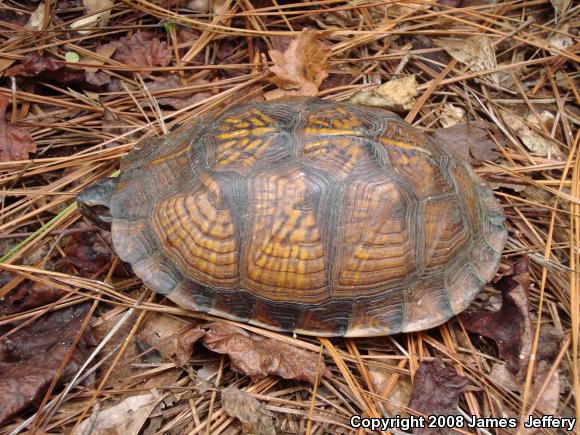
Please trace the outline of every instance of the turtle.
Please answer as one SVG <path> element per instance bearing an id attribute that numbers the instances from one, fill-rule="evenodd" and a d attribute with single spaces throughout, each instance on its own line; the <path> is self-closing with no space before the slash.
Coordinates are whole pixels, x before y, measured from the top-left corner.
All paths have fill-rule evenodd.
<path id="1" fill-rule="evenodd" d="M 109 177 L 81 192 L 76 198 L 80 211 L 99 225 L 110 228 L 115 251 L 122 261 L 129 263 L 145 285 L 182 307 L 271 330 L 316 336 L 371 337 L 424 330 L 440 325 L 466 308 L 497 272 L 507 235 L 503 210 L 489 185 L 476 174 L 470 164 L 388 110 L 309 97 L 242 103 L 206 116 L 163 137 L 138 145 L 121 161 L 119 177 Z"/>

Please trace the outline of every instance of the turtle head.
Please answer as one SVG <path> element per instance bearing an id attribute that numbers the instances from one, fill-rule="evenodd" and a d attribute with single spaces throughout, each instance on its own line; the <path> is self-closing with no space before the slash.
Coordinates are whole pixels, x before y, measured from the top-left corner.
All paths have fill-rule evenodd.
<path id="1" fill-rule="evenodd" d="M 88 219 L 100 228 L 110 230 L 111 226 L 112 218 L 109 207 L 112 193 L 119 179 L 110 177 L 102 180 L 88 187 L 79 193 L 76 198 L 79 211 Z"/>

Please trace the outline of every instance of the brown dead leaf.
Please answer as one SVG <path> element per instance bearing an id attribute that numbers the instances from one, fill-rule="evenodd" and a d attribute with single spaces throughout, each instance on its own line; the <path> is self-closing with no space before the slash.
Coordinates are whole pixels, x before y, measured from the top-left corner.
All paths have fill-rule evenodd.
<path id="1" fill-rule="evenodd" d="M 66 256 L 61 259 L 56 267 L 67 264 L 72 265 L 84 276 L 88 277 L 102 270 L 106 265 L 110 263 L 112 254 L 110 249 L 103 241 L 96 232 L 84 232 L 80 233 L 75 233 L 68 237 L 63 246 Z"/>
<path id="2" fill-rule="evenodd" d="M 412 386 L 409 376 L 399 374 L 395 385 L 390 390 L 387 396 L 385 390 L 392 378 L 399 370 L 394 363 L 384 360 L 380 360 L 380 367 L 373 365 L 369 366 L 369 375 L 376 392 L 389 401 L 385 404 L 390 411 L 397 415 L 402 414 L 401 410 L 408 404 L 411 396 Z M 378 351 L 368 350 L 369 355 L 384 355 L 383 351 Z M 393 367 L 389 369 L 383 367 L 386 366 Z"/>
<path id="3" fill-rule="evenodd" d="M 36 31 L 42 30 L 42 28 L 45 22 L 45 18 L 46 14 L 47 6 L 45 2 L 41 2 L 38 6 L 36 10 L 31 14 L 28 21 L 24 27 L 29 30 Z"/>
<path id="4" fill-rule="evenodd" d="M 566 12 L 571 4 L 571 0 L 550 0 L 551 3 L 558 17 L 562 17 Z"/>
<path id="5" fill-rule="evenodd" d="M 490 138 L 489 133 L 491 130 L 498 138 L 499 132 L 495 126 L 485 121 L 475 121 L 467 123 L 462 122 L 447 128 L 442 128 L 436 129 L 433 133 L 434 138 L 452 153 L 469 162 L 475 165 L 480 164 L 484 160 L 494 160 L 499 156 L 495 150 L 495 142 Z"/>
<path id="6" fill-rule="evenodd" d="M 0 341 L 0 423 L 16 415 L 28 407 L 40 401 L 56 374 L 57 370 L 70 350 L 71 344 L 79 330 L 88 311 L 89 306 L 85 304 L 51 312 L 43 316 L 33 323 L 6 337 Z M 86 331 L 60 377 L 58 385 L 62 385 L 71 379 L 85 361 L 90 352 L 90 347 L 94 345 L 94 341 L 89 330 Z"/>
<path id="7" fill-rule="evenodd" d="M 203 343 L 208 349 L 221 354 L 226 354 L 230 357 L 232 368 L 249 376 L 254 379 L 261 378 L 274 374 L 286 379 L 290 379 L 315 383 L 318 366 L 318 354 L 295 347 L 277 340 L 268 338 L 255 334 L 251 334 L 245 330 L 227 323 L 218 321 L 210 323 L 202 327 L 208 331 L 203 338 Z M 326 367 L 323 362 L 320 369 L 322 377 L 326 371 Z"/>
<path id="8" fill-rule="evenodd" d="M 198 369 L 196 373 L 195 384 L 195 389 L 201 394 L 215 387 L 215 381 L 217 377 L 217 374 L 220 369 L 220 361 L 216 359 L 212 360 L 207 360 L 200 369 Z"/>
<path id="9" fill-rule="evenodd" d="M 147 319 L 140 330 L 137 336 L 138 341 L 156 349 L 165 360 L 175 360 L 177 365 L 185 365 L 190 356 L 194 343 L 206 332 L 197 328 L 192 328 L 192 324 L 184 322 L 166 314 L 156 313 L 152 313 Z"/>
<path id="10" fill-rule="evenodd" d="M 556 370 L 547 385 L 545 389 L 541 391 L 542 386 L 549 374 L 550 366 L 546 361 L 538 361 L 533 378 L 529 396 L 534 401 L 538 398 L 536 406 L 536 411 L 544 415 L 555 415 L 559 407 L 560 394 L 561 384 L 559 372 L 560 371 Z M 501 363 L 495 363 L 489 376 L 495 384 L 501 385 L 504 388 L 522 394 L 526 384 L 508 370 L 505 364 Z M 525 434 L 533 434 L 542 432 L 535 429 L 526 429 Z M 506 408 L 503 412 L 509 416 L 518 417 Z"/>
<path id="11" fill-rule="evenodd" d="M 391 80 L 375 88 L 356 93 L 350 100 L 351 103 L 383 108 L 399 112 L 411 109 L 415 102 L 415 98 L 418 93 L 415 75 L 409 75 L 398 79 Z"/>
<path id="12" fill-rule="evenodd" d="M 221 390 L 222 406 L 225 412 L 229 415 L 238 419 L 242 425 L 243 432 L 247 434 L 264 435 L 276 435 L 276 431 L 273 423 L 273 414 L 259 401 L 246 392 L 234 387 L 229 387 Z"/>
<path id="13" fill-rule="evenodd" d="M 551 131 L 556 118 L 551 112 L 544 110 L 536 116 L 533 112 L 524 112 L 519 114 L 515 113 L 511 113 L 506 110 L 502 110 L 501 113 L 506 125 L 513 130 L 523 143 L 531 152 L 541 156 L 554 157 L 562 155 L 551 140 L 546 138 L 530 127 L 531 125 L 541 131 L 543 126 L 547 131 Z"/>
<path id="14" fill-rule="evenodd" d="M 465 110 L 462 108 L 449 103 L 445 103 L 442 108 L 439 120 L 444 128 L 448 128 L 453 126 L 461 122 L 465 115 Z"/>
<path id="15" fill-rule="evenodd" d="M 86 84 L 85 72 L 82 69 L 72 68 L 56 61 L 55 59 L 46 57 L 34 52 L 30 52 L 18 64 L 10 68 L 6 72 L 6 76 L 21 77 L 34 77 L 40 80 L 61 84 L 72 85 Z"/>
<path id="16" fill-rule="evenodd" d="M 83 0 L 83 4 L 86 10 L 89 15 L 71 23 L 70 27 L 73 29 L 80 29 L 86 27 L 103 27 L 107 26 L 111 12 L 111 10 L 114 5 L 113 1 L 109 0 Z M 81 31 L 82 34 L 85 31 Z"/>
<path id="17" fill-rule="evenodd" d="M 269 54 L 274 64 L 269 70 L 275 75 L 271 80 L 279 89 L 266 93 L 266 99 L 271 100 L 286 96 L 316 96 L 321 83 L 328 75 L 328 59 L 330 50 L 318 41 L 319 33 L 311 29 L 304 29 L 290 44 L 283 53 L 277 50 L 270 50 Z"/>
<path id="18" fill-rule="evenodd" d="M 37 149 L 36 143 L 29 132 L 13 125 L 5 119 L 6 109 L 9 102 L 8 98 L 0 94 L 0 162 L 19 160 L 25 160 L 29 158 L 29 153 L 35 153 Z"/>
<path id="19" fill-rule="evenodd" d="M 437 357 L 432 361 L 422 361 L 415 375 L 411 397 L 408 408 L 419 412 L 425 415 L 458 415 L 457 411 L 458 401 L 468 385 L 468 381 L 465 377 L 458 375 L 455 369 L 444 364 L 441 358 Z M 417 429 L 412 433 L 419 434 L 442 434 L 451 432 L 441 429 Z"/>
<path id="20" fill-rule="evenodd" d="M 512 269 L 502 276 L 495 286 L 502 291 L 502 305 L 499 311 L 491 312 L 486 310 L 468 311 L 460 314 L 460 318 L 468 331 L 493 339 L 497 344 L 499 351 L 499 356 L 507 362 L 507 368 L 518 377 L 525 373 L 530 355 L 532 342 L 532 335 L 529 314 L 529 302 L 528 297 L 530 276 L 528 266 L 529 260 L 526 255 L 512 265 Z"/>
<path id="21" fill-rule="evenodd" d="M 114 59 L 128 66 L 143 67 L 166 66 L 171 62 L 172 56 L 172 52 L 167 46 L 166 41 L 161 41 L 154 33 L 139 31 L 129 37 L 123 37 L 116 41 L 109 42 L 105 47 L 115 47 L 116 51 L 113 55 Z M 148 76 L 152 73 L 148 71 L 140 71 L 141 76 Z"/>
<path id="22" fill-rule="evenodd" d="M 199 328 L 192 328 L 187 331 L 183 334 L 178 336 L 176 341 L 174 354 L 173 358 L 175 361 L 177 366 L 181 367 L 186 365 L 189 359 L 193 353 L 193 349 L 195 344 L 199 339 L 205 335 L 205 331 Z"/>
<path id="23" fill-rule="evenodd" d="M 468 66 L 469 69 L 474 72 L 484 72 L 497 67 L 497 62 L 494 48 L 492 44 L 492 39 L 485 35 L 482 34 L 463 39 L 440 39 L 435 41 L 436 45 L 442 48 L 451 56 L 458 61 Z M 499 84 L 499 79 L 497 73 L 491 73 L 487 75 L 493 84 Z"/>
<path id="24" fill-rule="evenodd" d="M 140 430 L 155 407 L 158 402 L 153 394 L 145 394 L 141 395 L 128 397 L 118 404 L 108 407 L 94 414 L 83 421 L 72 434 L 83 435 L 87 434 L 96 435 L 115 435 L 136 434 L 140 433 Z"/>
<path id="25" fill-rule="evenodd" d="M 184 87 L 177 75 L 173 75 L 164 81 L 148 82 L 147 87 L 150 92 L 168 91 L 175 90 L 172 95 L 155 97 L 160 105 L 167 105 L 179 110 L 200 102 L 208 98 L 212 95 L 209 89 L 210 82 L 204 79 L 198 79 L 189 84 L 189 86 L 207 86 L 207 89 L 203 90 L 179 90 Z M 145 100 L 143 104 L 148 104 Z"/>
<path id="26" fill-rule="evenodd" d="M 43 283 L 29 280 L 25 280 L 15 289 L 6 296 L 0 300 L 0 313 L 7 314 L 17 313 L 50 303 L 60 298 L 66 294 L 66 290 L 62 290 Z"/>

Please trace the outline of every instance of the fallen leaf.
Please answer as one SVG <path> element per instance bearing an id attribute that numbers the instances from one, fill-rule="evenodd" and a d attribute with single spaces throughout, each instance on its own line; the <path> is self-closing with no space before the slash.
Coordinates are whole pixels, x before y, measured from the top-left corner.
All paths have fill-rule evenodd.
<path id="1" fill-rule="evenodd" d="M 217 374 L 219 370 L 220 364 L 219 360 L 207 360 L 199 370 L 197 370 L 196 377 L 195 389 L 201 394 L 215 387 L 215 381 Z"/>
<path id="2" fill-rule="evenodd" d="M 69 352 L 72 342 L 79 330 L 88 311 L 89 305 L 83 304 L 48 313 L 32 323 L 0 340 L 0 424 L 42 399 L 63 360 Z M 63 385 L 73 377 L 87 358 L 94 343 L 90 330 L 87 329 L 62 373 L 57 385 Z"/>
<path id="3" fill-rule="evenodd" d="M 538 347 L 536 353 L 536 360 L 552 361 L 558 353 L 560 349 L 560 345 L 564 338 L 564 334 L 563 331 L 551 325 L 547 324 L 548 325 L 542 325 L 538 342 Z"/>
<path id="4" fill-rule="evenodd" d="M 266 93 L 266 99 L 271 100 L 286 96 L 314 96 L 318 94 L 318 89 L 323 80 L 328 76 L 328 58 L 331 51 L 318 41 L 319 33 L 311 29 L 304 29 L 290 44 L 283 53 L 277 50 L 270 50 L 269 54 L 274 64 L 270 69 L 274 76 L 271 81 L 280 88 Z"/>
<path id="5" fill-rule="evenodd" d="M 544 415 L 555 415 L 559 407 L 560 394 L 561 384 L 559 370 L 555 371 L 543 392 L 541 392 L 541 388 L 546 379 L 549 374 L 550 369 L 550 365 L 544 361 L 539 361 L 536 366 L 528 398 L 534 401 L 538 398 L 536 407 L 536 411 Z M 517 393 L 523 393 L 525 383 L 508 370 L 505 364 L 501 363 L 495 363 L 489 376 L 495 384 L 501 385 L 504 388 Z M 532 429 L 527 429 L 524 433 L 529 434 L 539 433 L 539 431 Z M 508 410 L 504 410 L 505 414 L 518 417 Z"/>
<path id="6" fill-rule="evenodd" d="M 34 77 L 38 80 L 68 85 L 82 85 L 87 83 L 85 71 L 81 69 L 72 68 L 62 63 L 58 63 L 55 59 L 43 57 L 39 54 L 34 52 L 30 52 L 16 65 L 10 68 L 6 72 L 6 76 L 19 77 Z"/>
<path id="7" fill-rule="evenodd" d="M 167 46 L 166 41 L 161 41 L 154 33 L 139 31 L 129 37 L 123 37 L 116 41 L 110 42 L 103 47 L 114 47 L 117 48 L 112 58 L 128 66 L 143 67 L 166 66 L 171 62 L 172 52 Z M 147 76 L 151 75 L 151 71 L 138 71 L 143 76 Z"/>
<path id="8" fill-rule="evenodd" d="M 46 12 L 46 5 L 47 3 L 43 1 L 39 4 L 37 8 L 31 15 L 29 20 L 24 27 L 29 30 L 36 31 L 42 30 L 44 23 Z"/>
<path id="9" fill-rule="evenodd" d="M 463 108 L 456 106 L 452 105 L 454 104 L 445 103 L 442 108 L 439 120 L 444 128 L 448 128 L 462 122 L 466 112 Z"/>
<path id="10" fill-rule="evenodd" d="M 531 112 L 520 114 L 511 113 L 506 110 L 502 110 L 501 114 L 507 126 L 512 129 L 530 151 L 540 156 L 560 156 L 560 152 L 551 141 L 530 128 L 529 125 L 533 126 L 541 130 L 541 125 L 550 132 L 555 121 L 555 116 L 550 112 L 546 110 L 539 113 L 538 116 Z"/>
<path id="11" fill-rule="evenodd" d="M 276 431 L 273 423 L 273 415 L 261 402 L 254 398 L 246 392 L 234 387 L 229 387 L 221 390 L 222 407 L 229 416 L 237 418 L 241 422 L 242 426 L 243 432 L 247 434 L 264 435 L 276 435 Z"/>
<path id="12" fill-rule="evenodd" d="M 7 314 L 11 314 L 24 311 L 50 303 L 64 296 L 68 292 L 43 283 L 29 280 L 25 280 L 15 289 L 10 292 L 10 293 L 0 300 L 0 313 Z"/>
<path id="13" fill-rule="evenodd" d="M 82 276 L 89 277 L 98 272 L 102 271 L 104 267 L 110 263 L 112 254 L 110 249 L 103 241 L 97 232 L 86 232 L 71 234 L 63 244 L 63 249 L 66 255 L 60 260 L 57 266 L 61 266 L 66 264 L 75 266 Z"/>
<path id="14" fill-rule="evenodd" d="M 158 104 L 170 106 L 177 110 L 185 108 L 205 100 L 213 95 L 209 90 L 210 82 L 204 79 L 198 79 L 187 85 L 190 86 L 205 86 L 205 90 L 181 90 L 184 86 L 177 75 L 173 75 L 164 81 L 147 82 L 147 87 L 151 93 L 175 90 L 172 95 L 156 97 Z M 143 101 L 143 104 L 148 104 L 148 101 Z"/>
<path id="15" fill-rule="evenodd" d="M 254 379 L 262 378 L 274 374 L 286 379 L 290 379 L 315 383 L 318 369 L 318 355 L 274 339 L 266 338 L 256 334 L 251 334 L 245 330 L 227 323 L 218 321 L 202 326 L 207 332 L 203 339 L 203 343 L 208 349 L 221 354 L 227 354 L 231 361 L 231 367 L 235 370 L 243 373 Z M 320 376 L 324 375 L 326 371 L 326 365 L 322 362 L 320 369 Z"/>
<path id="16" fill-rule="evenodd" d="M 415 97 L 418 93 L 415 75 L 409 75 L 397 79 L 391 80 L 375 88 L 358 92 L 350 100 L 352 103 L 389 109 L 395 111 L 403 111 L 411 109 L 415 101 Z"/>
<path id="17" fill-rule="evenodd" d="M 440 39 L 435 41 L 436 45 L 442 48 L 451 56 L 458 61 L 468 66 L 469 69 L 474 72 L 484 72 L 497 67 L 497 62 L 491 38 L 485 35 L 479 35 L 463 39 Z M 490 73 L 489 76 L 493 84 L 498 84 L 499 82 L 497 73 Z"/>
<path id="18" fill-rule="evenodd" d="M 117 404 L 101 410 L 84 420 L 80 424 L 73 433 L 76 435 L 122 435 L 129 434 L 134 435 L 138 434 L 140 430 L 155 407 L 158 401 L 153 394 L 142 394 L 144 395 L 131 396 Z"/>
<path id="19" fill-rule="evenodd" d="M 193 352 L 194 346 L 199 339 L 205 335 L 205 331 L 201 329 L 197 328 L 191 328 L 184 333 L 178 336 L 176 341 L 174 354 L 173 358 L 175 361 L 177 366 L 181 367 L 186 365 Z"/>
<path id="20" fill-rule="evenodd" d="M 553 194 L 548 191 L 544 188 L 532 185 L 526 183 L 521 191 L 524 198 L 530 201 L 546 205 L 552 204 L 553 200 Z"/>
<path id="21" fill-rule="evenodd" d="M 157 349 L 161 355 L 166 360 L 172 360 L 179 352 L 178 360 L 188 359 L 191 354 L 185 356 L 184 353 L 187 339 L 192 337 L 185 338 L 181 344 L 178 344 L 178 339 L 184 334 L 188 334 L 192 327 L 192 324 L 175 318 L 166 314 L 158 313 L 152 313 L 145 322 L 137 335 L 137 340 Z M 181 349 L 177 348 L 182 345 Z"/>
<path id="22" fill-rule="evenodd" d="M 458 401 L 468 385 L 468 381 L 465 377 L 458 375 L 455 369 L 444 364 L 441 358 L 437 357 L 432 361 L 422 361 L 415 375 L 413 383 L 413 389 L 408 408 L 419 412 L 425 415 L 457 415 Z M 450 433 L 451 430 L 447 431 L 442 429 L 417 429 L 412 433 L 419 434 L 437 434 Z"/>
<path id="23" fill-rule="evenodd" d="M 29 158 L 29 153 L 33 153 L 37 151 L 37 146 L 30 133 L 5 120 L 6 109 L 9 102 L 8 98 L 0 94 L 0 162 L 19 160 L 25 160 Z"/>
<path id="24" fill-rule="evenodd" d="M 114 5 L 113 1 L 109 0 L 83 0 L 83 4 L 86 10 L 89 15 L 71 23 L 70 27 L 73 29 L 81 29 L 85 27 L 107 27 L 111 11 L 111 9 Z"/>
<path id="25" fill-rule="evenodd" d="M 499 156 L 495 150 L 496 143 L 490 138 L 489 133 L 491 131 L 497 135 L 499 135 L 497 128 L 493 125 L 484 121 L 474 121 L 468 123 L 462 122 L 447 128 L 442 128 L 436 129 L 433 133 L 434 138 L 439 142 L 447 149 L 464 160 L 468 161 L 473 164 L 479 164 L 484 160 L 494 160 Z"/>
<path id="26" fill-rule="evenodd" d="M 561 51 L 565 51 L 574 45 L 574 41 L 568 33 L 569 29 L 569 25 L 564 25 L 560 30 L 560 32 L 556 33 L 548 39 L 548 43 L 553 47 Z M 559 53 L 552 52 L 553 55 L 557 55 Z"/>
<path id="27" fill-rule="evenodd" d="M 412 390 L 412 385 L 409 376 L 400 374 L 396 364 L 392 364 L 386 360 L 380 360 L 380 366 L 374 364 L 369 366 L 369 374 L 376 393 L 388 400 L 384 404 L 390 412 L 396 415 L 404 415 L 401 411 L 409 402 Z M 389 393 L 385 396 L 385 390 L 389 383 L 396 374 L 397 378 L 395 385 L 391 388 Z M 369 355 L 385 355 L 382 351 L 378 351 L 368 350 Z M 385 366 L 393 367 L 388 370 Z"/>
<path id="28" fill-rule="evenodd" d="M 525 256 L 512 265 L 511 270 L 504 274 L 496 284 L 502 293 L 502 305 L 499 311 L 493 312 L 485 310 L 467 311 L 460 314 L 460 318 L 468 331 L 493 339 L 498 346 L 500 358 L 507 362 L 507 368 L 518 377 L 522 376 L 526 371 L 532 344 L 532 335 L 529 314 L 529 303 L 528 296 L 530 279 L 528 266 L 529 258 Z"/>
<path id="29" fill-rule="evenodd" d="M 550 0 L 551 3 L 558 17 L 562 17 L 566 12 L 571 2 L 571 0 Z"/>
<path id="30" fill-rule="evenodd" d="M 98 68 L 106 62 L 100 58 L 110 59 L 116 50 L 116 47 L 108 45 L 102 45 L 97 48 L 95 53 L 98 57 L 92 54 L 84 54 L 81 58 L 83 64 L 87 64 L 94 65 L 94 67 L 85 66 L 84 69 L 87 73 L 95 73 L 100 69 Z"/>

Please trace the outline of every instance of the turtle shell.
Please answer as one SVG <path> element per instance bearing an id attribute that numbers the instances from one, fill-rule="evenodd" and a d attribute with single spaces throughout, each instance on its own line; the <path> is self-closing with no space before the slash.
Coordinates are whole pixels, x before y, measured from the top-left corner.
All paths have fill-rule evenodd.
<path id="1" fill-rule="evenodd" d="M 149 287 L 183 307 L 275 330 L 322 336 L 373 336 L 420 330 L 437 326 L 464 309 L 496 272 L 506 237 L 503 213 L 489 186 L 463 161 L 389 111 L 311 98 L 301 98 L 239 105 L 198 121 L 193 127 L 140 146 L 122 160 L 120 178 L 111 199 L 112 231 L 116 252 Z"/>

